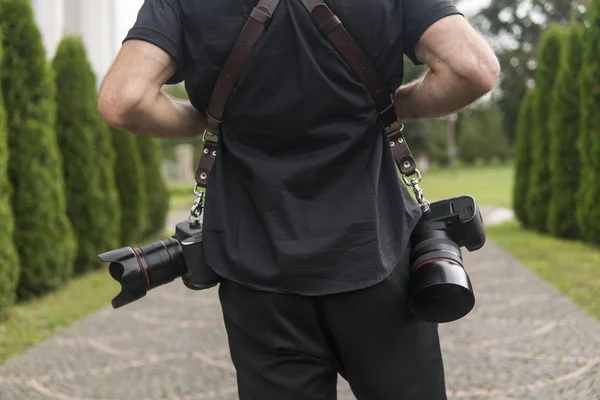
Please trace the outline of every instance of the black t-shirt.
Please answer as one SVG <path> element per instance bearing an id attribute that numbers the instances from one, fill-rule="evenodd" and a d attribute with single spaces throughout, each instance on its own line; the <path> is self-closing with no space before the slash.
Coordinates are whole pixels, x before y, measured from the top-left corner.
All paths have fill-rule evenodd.
<path id="1" fill-rule="evenodd" d="M 422 213 L 399 179 L 385 132 L 377 117 L 375 104 L 350 68 L 328 40 L 322 36 L 300 0 L 281 0 L 268 29 L 254 48 L 226 107 L 216 163 L 208 183 L 204 223 L 205 258 L 211 267 L 225 278 L 262 290 L 309 295 L 330 294 L 364 288 L 380 282 L 390 274 L 409 246 L 410 235 Z M 146 0 L 133 27 L 126 38 L 148 41 L 165 50 L 177 63 L 177 73 L 168 83 L 184 82 L 192 103 L 199 111 L 205 111 L 218 75 L 226 58 L 257 0 Z M 449 0 L 326 0 L 370 59 L 392 93 L 402 84 L 404 54 L 418 64 L 414 54 L 415 44 L 426 29 L 439 19 L 459 12 Z"/>

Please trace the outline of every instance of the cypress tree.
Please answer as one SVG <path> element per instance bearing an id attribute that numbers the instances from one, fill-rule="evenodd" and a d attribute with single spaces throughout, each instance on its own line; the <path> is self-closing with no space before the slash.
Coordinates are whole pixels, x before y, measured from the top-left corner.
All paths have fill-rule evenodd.
<path id="1" fill-rule="evenodd" d="M 110 126 L 103 121 L 98 113 L 95 120 L 97 125 L 95 138 L 96 144 L 96 149 L 95 156 L 99 182 L 99 190 L 96 191 L 96 203 L 100 205 L 101 209 L 97 210 L 98 216 L 96 222 L 97 232 L 96 230 L 98 254 L 111 250 L 121 245 L 121 222 L 122 214 L 119 193 L 115 178 L 116 158 L 116 153 L 112 143 L 112 135 Z"/>
<path id="2" fill-rule="evenodd" d="M 527 196 L 530 188 L 529 183 L 529 179 L 531 174 L 533 143 L 532 138 L 533 134 L 534 122 L 533 113 L 534 99 L 536 95 L 534 89 L 530 89 L 526 94 L 520 107 L 516 133 L 515 156 L 515 166 L 513 196 L 513 208 L 517 219 L 525 226 L 530 226 L 530 220 L 525 206 Z"/>
<path id="3" fill-rule="evenodd" d="M 8 118 L 7 123 L 10 154 L 9 161 L 9 178 L 14 189 L 12 200 L 15 223 L 14 241 L 20 257 L 21 270 L 18 294 L 22 297 L 27 297 L 57 288 L 69 279 L 72 274 L 76 249 L 73 229 L 67 217 L 62 161 L 54 129 L 56 116 L 55 89 L 53 74 L 47 62 L 40 32 L 34 21 L 32 8 L 28 0 L 2 0 L 0 4 L 0 28 L 5 32 L 11 32 L 3 38 L 4 53 L 1 84 Z"/>
<path id="4" fill-rule="evenodd" d="M 457 130 L 459 153 L 461 161 L 467 164 L 472 164 L 478 161 L 489 163 L 495 160 L 504 160 L 508 157 L 509 149 L 508 138 L 504 131 L 504 126 L 502 122 L 501 116 L 497 108 L 492 106 L 484 106 L 464 113 L 460 118 L 461 122 Z"/>
<path id="5" fill-rule="evenodd" d="M 7 306 L 13 303 L 15 299 L 20 270 L 17 252 L 13 242 L 14 223 L 11 206 L 11 199 L 12 189 L 9 181 L 7 172 L 8 164 L 8 142 L 6 126 L 6 117 L 1 87 L 0 90 L 0 313 Z M 2 48 L 0 45 L 0 66 L 2 61 Z M 2 43 L 2 34 L 0 31 L 0 43 Z"/>
<path id="6" fill-rule="evenodd" d="M 526 209 L 527 217 L 533 228 L 541 232 L 546 232 L 549 205 L 551 192 L 550 179 L 550 161 L 548 157 L 549 149 L 550 110 L 551 96 L 557 75 L 562 43 L 562 29 L 554 23 L 540 40 L 535 80 L 536 88 L 535 92 L 533 113 L 534 117 L 532 145 L 532 165 L 529 180 L 529 189 L 526 200 Z"/>
<path id="7" fill-rule="evenodd" d="M 117 157 L 115 167 L 115 178 L 119 194 L 121 212 L 120 235 L 121 245 L 130 245 L 134 242 L 142 239 L 146 231 L 147 203 L 146 191 L 144 187 L 144 173 L 140 155 L 134 135 L 116 128 L 112 128 L 112 141 Z"/>
<path id="8" fill-rule="evenodd" d="M 166 219 L 169 209 L 169 195 L 166 183 L 163 177 L 162 170 L 162 151 L 158 139 L 137 136 L 136 139 L 142 162 L 144 166 L 144 186 L 148 201 L 147 206 L 147 216 L 146 237 L 159 233 L 162 233 L 165 226 Z"/>
<path id="9" fill-rule="evenodd" d="M 563 35 L 563 48 L 560 65 L 555 87 L 552 93 L 550 113 L 549 140 L 549 154 L 551 194 L 548 214 L 547 227 L 548 231 L 556 236 L 567 238 L 578 238 L 577 220 L 574 216 L 577 199 L 577 187 L 579 180 L 579 161 L 577 145 L 579 130 L 580 109 L 579 104 L 579 90 L 577 82 L 583 59 L 582 50 L 583 25 L 573 24 Z"/>
<path id="10" fill-rule="evenodd" d="M 480 130 L 481 122 L 472 113 L 471 115 L 463 119 L 457 141 L 461 161 L 467 165 L 472 165 L 478 161 L 483 161 L 483 156 L 482 151 L 486 145 L 485 133 Z"/>
<path id="11" fill-rule="evenodd" d="M 102 198 L 102 191 L 110 188 L 100 188 L 101 180 L 100 161 L 97 152 L 97 136 L 101 134 L 100 130 L 105 129 L 101 124 L 97 110 L 96 80 L 91 66 L 88 61 L 85 48 L 81 39 L 76 37 L 67 37 L 62 40 L 53 61 L 57 91 L 56 99 L 58 108 L 56 129 L 59 146 L 62 152 L 64 174 L 67 190 L 67 207 L 68 215 L 78 237 L 78 251 L 74 271 L 81 273 L 101 263 L 96 255 L 118 245 L 118 240 L 110 226 L 117 224 L 119 220 L 114 218 L 114 212 Z M 116 188 L 113 183 L 112 191 L 116 193 Z"/>
<path id="12" fill-rule="evenodd" d="M 580 131 L 578 145 L 581 162 L 580 177 L 576 214 L 581 237 L 586 240 L 593 243 L 600 243 L 600 117 L 600 1 L 594 0 L 591 4 L 588 12 L 590 27 L 586 29 L 584 36 L 584 62 L 579 76 L 580 100 Z"/>

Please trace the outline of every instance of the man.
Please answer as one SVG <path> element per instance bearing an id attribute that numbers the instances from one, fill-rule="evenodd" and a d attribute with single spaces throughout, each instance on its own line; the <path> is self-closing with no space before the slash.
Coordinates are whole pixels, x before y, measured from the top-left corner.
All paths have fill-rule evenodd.
<path id="1" fill-rule="evenodd" d="M 241 399 L 297 400 L 335 399 L 337 373 L 346 378 L 357 398 L 372 400 L 446 400 L 443 364 L 436 325 L 419 321 L 407 309 L 407 285 L 409 274 L 410 235 L 422 213 L 398 179 L 390 146 L 369 93 L 330 42 L 320 32 L 300 0 L 281 0 L 271 23 L 253 51 L 228 102 L 220 135 L 217 161 L 208 183 L 204 225 L 205 260 L 223 278 L 219 292 Z M 103 83 L 98 106 L 102 115 L 112 125 L 143 135 L 167 138 L 190 138 L 202 135 L 207 123 L 205 114 L 215 82 L 231 48 L 257 0 L 147 0 Z M 328 4 L 366 54 L 393 95 L 399 120 L 441 117 L 465 107 L 492 89 L 499 75 L 499 63 L 488 45 L 448 0 L 326 0 Z M 403 56 L 430 69 L 422 78 L 403 86 Z M 191 102 L 175 101 L 160 91 L 163 84 L 185 81 Z"/>

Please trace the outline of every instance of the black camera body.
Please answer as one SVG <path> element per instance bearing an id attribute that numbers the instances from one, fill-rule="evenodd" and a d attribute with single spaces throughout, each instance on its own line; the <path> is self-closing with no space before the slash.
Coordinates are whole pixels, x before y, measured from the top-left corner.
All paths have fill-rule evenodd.
<path id="1" fill-rule="evenodd" d="M 464 247 L 470 251 L 476 251 L 484 246 L 486 239 L 485 227 L 481 213 L 475 199 L 470 196 L 463 196 L 441 201 L 430 204 L 429 210 L 425 212 L 413 232 L 411 238 L 412 247 L 411 256 L 411 277 L 409 285 L 409 309 L 419 318 L 428 322 L 441 323 L 454 321 L 463 317 L 471 311 L 475 304 L 475 300 L 470 280 L 464 269 L 462 255 L 460 248 Z"/>
<path id="2" fill-rule="evenodd" d="M 117 281 L 121 283 L 121 291 L 111 302 L 114 309 L 119 308 L 138 300 L 145 296 L 147 291 L 172 282 L 177 278 L 181 277 L 188 288 L 195 290 L 207 289 L 216 286 L 222 279 L 204 262 L 204 257 L 201 222 L 193 222 L 185 221 L 177 224 L 175 233 L 172 238 L 165 241 L 159 241 L 137 248 L 126 247 L 98 255 L 102 262 L 110 262 L 109 269 L 110 275 Z"/>
<path id="3" fill-rule="evenodd" d="M 430 204 L 411 235 L 411 275 L 409 285 L 409 308 L 416 317 L 427 322 L 440 323 L 449 322 L 462 318 L 472 310 L 475 300 L 470 280 L 463 266 L 461 246 L 473 252 L 484 246 L 486 239 L 485 229 L 480 211 L 473 197 L 463 196 Z M 100 260 L 110 263 L 109 270 L 112 277 L 121 284 L 121 292 L 110 302 L 114 308 L 120 308 L 144 297 L 149 290 L 169 283 L 180 277 L 189 289 L 202 290 L 216 286 L 222 278 L 213 271 L 204 259 L 202 227 L 201 219 L 191 219 L 177 224 L 175 234 L 168 240 L 155 242 L 138 248 L 125 247 L 99 255 Z"/>
<path id="4" fill-rule="evenodd" d="M 444 200 L 430 204 L 430 211 L 424 213 L 414 233 L 418 234 L 431 229 L 438 224 L 442 223 L 451 240 L 455 242 L 459 247 L 463 247 L 472 252 L 480 249 L 484 246 L 486 239 L 486 234 L 483 219 L 480 211 L 475 199 L 471 196 L 466 195 L 460 197 Z"/>

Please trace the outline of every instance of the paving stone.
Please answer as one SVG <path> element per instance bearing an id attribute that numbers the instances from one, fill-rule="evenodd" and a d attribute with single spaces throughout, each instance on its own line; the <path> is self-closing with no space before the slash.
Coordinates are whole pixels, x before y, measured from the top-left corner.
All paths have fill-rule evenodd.
<path id="1" fill-rule="evenodd" d="M 237 400 L 235 372 L 231 363 L 224 326 L 216 289 L 199 292 L 188 291 L 179 281 L 150 292 L 144 299 L 118 310 L 108 307 L 74 324 L 64 332 L 35 346 L 0 366 L 0 400 L 156 400 L 161 399 L 200 400 L 204 399 Z M 488 242 L 483 250 L 473 253 L 464 252 L 465 264 L 473 284 L 477 302 L 474 311 L 460 321 L 439 326 L 445 363 L 449 399 L 514 400 L 600 400 L 600 323 L 585 313 L 551 286 L 529 271 L 493 243 Z M 339 400 L 355 399 L 345 381 L 339 378 Z M 184 212 L 170 216 L 173 221 L 185 218 Z M 484 212 L 488 215 L 495 210 L 486 208 Z M 493 218 L 507 213 L 495 212 Z"/>

